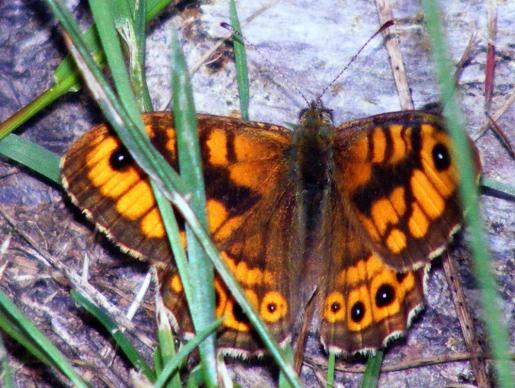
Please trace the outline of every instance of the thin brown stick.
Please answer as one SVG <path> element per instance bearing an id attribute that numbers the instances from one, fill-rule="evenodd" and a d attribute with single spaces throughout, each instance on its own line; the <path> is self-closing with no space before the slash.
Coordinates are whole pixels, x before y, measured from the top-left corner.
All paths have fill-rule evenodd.
<path id="1" fill-rule="evenodd" d="M 515 103 L 515 90 L 513 90 L 511 94 L 508 98 L 498 110 L 492 115 L 491 114 L 491 119 L 495 122 L 499 121 L 499 120 L 504 113 Z M 490 119 L 479 129 L 478 134 L 474 140 L 475 141 L 476 141 L 485 134 L 486 131 L 491 127 L 491 123 Z"/>
<path id="2" fill-rule="evenodd" d="M 385 39 L 385 46 L 387 50 L 394 78 L 400 101 L 401 110 L 410 110 L 414 109 L 414 105 L 409 87 L 405 69 L 397 37 L 397 35 L 393 33 L 391 29 L 387 31 L 383 32 Z M 389 20 L 394 20 L 394 19 L 389 0 L 376 0 L 376 4 L 378 11 L 380 22 L 382 25 Z"/>
<path id="3" fill-rule="evenodd" d="M 467 348 L 471 354 L 480 354 L 482 350 L 481 346 L 475 334 L 473 318 L 468 308 L 458 270 L 458 268 L 454 260 L 446 253 L 443 259 L 443 267 L 447 282 L 449 286 L 456 313 L 458 317 L 465 342 Z M 470 360 L 472 369 L 475 376 L 478 387 L 490 387 L 491 385 L 488 378 L 486 361 L 473 356 Z"/>
<path id="4" fill-rule="evenodd" d="M 459 362 L 468 361 L 474 358 L 487 359 L 491 359 L 491 355 L 487 353 L 472 354 L 467 352 L 468 353 L 457 353 L 426 357 L 414 358 L 404 361 L 382 366 L 381 372 L 395 372 L 403 370 L 418 368 L 426 366 L 435 365 L 453 362 Z M 336 366 L 336 371 L 347 373 L 362 373 L 365 371 L 366 367 L 360 364 L 352 365 L 344 365 L 343 362 L 338 362 Z M 315 367 L 324 369 L 327 369 L 327 359 L 324 357 L 306 357 L 304 361 L 306 365 L 313 368 Z M 515 361 L 515 354 L 511 354 L 510 358 Z"/>
<path id="5" fill-rule="evenodd" d="M 500 139 L 502 144 L 507 150 L 512 158 L 514 158 L 515 156 L 513 147 L 509 139 L 505 133 L 502 129 L 492 117 L 487 113 L 486 114 L 490 122 L 491 126 L 491 127 L 494 132 L 499 138 Z"/>
<path id="6" fill-rule="evenodd" d="M 486 64 L 485 69 L 485 87 L 484 91 L 485 103 L 485 112 L 489 111 L 493 94 L 495 74 L 495 45 L 497 29 L 497 0 L 488 0 L 487 5 L 487 29 L 488 35 Z"/>
<path id="7" fill-rule="evenodd" d="M 460 80 L 465 63 L 471 58 L 472 53 L 478 42 L 477 39 L 476 33 L 472 33 L 459 61 L 456 66 L 456 70 L 454 76 L 456 90 L 459 86 L 459 80 Z"/>

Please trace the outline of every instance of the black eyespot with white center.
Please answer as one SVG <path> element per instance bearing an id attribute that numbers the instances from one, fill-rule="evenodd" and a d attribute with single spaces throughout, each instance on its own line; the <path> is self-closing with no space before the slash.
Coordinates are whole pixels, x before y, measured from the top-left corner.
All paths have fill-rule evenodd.
<path id="1" fill-rule="evenodd" d="M 364 304 L 360 301 L 359 301 L 355 303 L 354 304 L 351 309 L 351 318 L 354 322 L 358 323 L 364 318 L 365 314 L 365 308 Z"/>
<path id="2" fill-rule="evenodd" d="M 435 166 L 438 171 L 442 171 L 448 169 L 451 163 L 451 157 L 447 148 L 443 143 L 437 143 L 432 150 L 432 154 L 433 162 Z"/>
<path id="3" fill-rule="evenodd" d="M 122 171 L 129 167 L 133 162 L 132 156 L 131 156 L 124 146 L 120 146 L 115 150 L 113 151 L 109 159 L 109 163 L 112 169 L 118 171 Z"/>
<path id="4" fill-rule="evenodd" d="M 341 308 L 341 304 L 338 302 L 333 302 L 330 307 L 330 308 L 333 313 L 337 313 Z"/>
<path id="5" fill-rule="evenodd" d="M 378 289 L 375 296 L 375 302 L 377 307 L 384 307 L 390 305 L 395 299 L 395 289 L 389 284 L 382 284 Z"/>

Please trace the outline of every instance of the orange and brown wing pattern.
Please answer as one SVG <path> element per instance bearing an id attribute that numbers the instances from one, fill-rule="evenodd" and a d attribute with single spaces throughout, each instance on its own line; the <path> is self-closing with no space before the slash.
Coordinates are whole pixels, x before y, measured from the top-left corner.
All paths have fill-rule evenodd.
<path id="1" fill-rule="evenodd" d="M 400 112 L 375 116 L 362 120 L 347 123 L 337 129 L 335 141 L 335 181 L 342 200 L 349 204 L 347 214 L 350 218 L 357 221 L 366 239 L 366 246 L 381 257 L 387 265 L 399 271 L 405 271 L 419 268 L 441 253 L 451 237 L 459 228 L 462 220 L 458 194 L 459 174 L 451 153 L 452 142 L 444 127 L 440 117 L 420 112 Z M 480 167 L 478 154 L 470 141 L 475 156 L 478 175 Z"/>
<path id="2" fill-rule="evenodd" d="M 290 167 L 284 153 L 290 144 L 290 131 L 273 125 L 246 122 L 226 117 L 198 115 L 198 123 L 206 191 L 209 230 L 226 263 L 247 293 L 249 301 L 254 305 L 279 341 L 284 341 L 290 335 L 292 307 L 289 276 L 291 267 L 288 262 L 296 251 L 292 234 L 295 208 L 293 182 L 288 179 Z M 166 267 L 172 262 L 172 256 L 148 178 L 136 164 L 111 130 L 105 124 L 94 128 L 74 143 L 61 162 L 64 186 L 75 204 L 122 249 L 137 257 L 159 263 Z M 255 340 L 249 324 L 220 279 L 216 278 L 216 316 L 224 317 L 219 343 L 227 351 L 253 352 L 262 348 Z M 153 144 L 173 167 L 177 169 L 175 138 L 172 115 L 167 112 L 142 115 L 146 130 Z M 182 285 L 175 269 L 163 269 L 163 294 L 166 303 L 174 315 L 181 333 L 191 332 L 191 322 L 183 293 Z"/>
<path id="3" fill-rule="evenodd" d="M 321 340 L 326 350 L 341 354 L 348 354 L 368 352 L 387 345 L 389 341 L 400 336 L 405 332 L 413 318 L 423 305 L 425 268 L 400 274 L 387 266 L 379 255 L 370 250 L 363 238 L 362 230 L 350 220 L 343 218 L 345 211 L 340 197 L 335 192 L 331 199 L 331 220 L 326 231 L 330 237 L 326 244 L 327 257 L 330 270 L 326 279 L 319 286 L 323 297 L 322 301 L 320 330 Z"/>

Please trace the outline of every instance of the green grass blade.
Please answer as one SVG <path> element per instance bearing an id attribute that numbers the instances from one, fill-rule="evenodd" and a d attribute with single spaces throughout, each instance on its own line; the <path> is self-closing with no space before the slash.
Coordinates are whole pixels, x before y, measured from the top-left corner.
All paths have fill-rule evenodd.
<path id="1" fill-rule="evenodd" d="M 377 350 L 376 353 L 368 358 L 365 372 L 362 380 L 360 386 L 362 388 L 374 388 L 378 386 L 378 382 L 381 369 L 381 366 L 384 354 L 384 350 Z"/>
<path id="2" fill-rule="evenodd" d="M 179 165 L 181 176 L 186 184 L 191 195 L 190 203 L 203 227 L 207 228 L 206 202 L 196 116 L 194 107 L 192 90 L 184 55 L 177 41 L 176 32 L 172 31 L 172 76 L 174 123 L 176 130 L 176 137 Z M 196 237 L 187 224 L 186 229 L 186 235 L 189 264 L 189 277 L 193 293 L 189 298 L 189 308 L 196 331 L 201 331 L 214 320 L 215 299 L 214 292 L 214 275 L 212 266 Z M 205 376 L 205 383 L 209 386 L 217 387 L 216 349 L 215 344 L 217 335 L 213 334 L 202 343 L 199 348 L 202 360 Z"/>
<path id="3" fill-rule="evenodd" d="M 222 320 L 217 320 L 209 324 L 204 330 L 197 333 L 197 335 L 183 346 L 172 360 L 166 364 L 161 374 L 158 379 L 155 383 L 154 388 L 159 388 L 164 386 L 172 374 L 182 363 L 189 354 L 210 335 L 215 331 L 217 327 L 221 324 Z"/>
<path id="4" fill-rule="evenodd" d="M 292 365 L 293 363 L 294 354 L 292 346 L 289 344 L 283 348 L 283 354 L 285 361 L 287 361 L 289 365 Z M 281 388 L 291 388 L 291 385 L 288 380 L 285 374 L 281 371 L 279 375 L 278 387 Z"/>
<path id="5" fill-rule="evenodd" d="M 186 385 L 187 388 L 194 388 L 201 387 L 202 385 L 203 375 L 203 371 L 201 367 L 197 366 L 198 367 L 193 368 L 190 373 L 187 380 Z"/>
<path id="6" fill-rule="evenodd" d="M 11 317 L 12 321 L 16 322 L 25 335 L 33 341 L 51 362 L 77 387 L 87 387 L 87 386 L 83 379 L 78 375 L 62 353 L 44 336 L 42 332 L 27 319 L 9 299 L 1 290 L 0 293 L 0 311 L 5 311 L 5 314 Z"/>
<path id="7" fill-rule="evenodd" d="M 0 334 L 0 385 L 6 388 L 14 388 L 14 382 L 11 368 L 9 364 L 9 360 L 4 344 L 4 342 Z"/>
<path id="8" fill-rule="evenodd" d="M 105 328 L 116 342 L 120 349 L 135 368 L 140 371 L 152 382 L 154 382 L 156 378 L 155 374 L 147 364 L 144 359 L 120 330 L 117 325 L 104 310 L 97 306 L 84 296 L 75 290 L 71 290 L 71 295 L 75 302 L 85 309 L 89 313 L 95 317 Z"/>
<path id="9" fill-rule="evenodd" d="M 9 317 L 8 313 L 4 309 L 0 307 L 0 329 L 4 331 L 6 335 L 7 335 L 17 342 L 26 350 L 34 356 L 40 361 L 48 366 L 55 367 L 55 363 L 33 342 L 29 336 L 25 334 L 16 321 Z"/>
<path id="10" fill-rule="evenodd" d="M 506 183 L 491 179 L 483 178 L 481 180 L 481 186 L 495 190 L 512 197 L 515 197 L 515 187 Z"/>
<path id="11" fill-rule="evenodd" d="M 9 158 L 29 168 L 45 177 L 55 183 L 61 185 L 60 177 L 59 162 L 59 158 L 57 155 L 50 151 L 17 135 L 12 134 L 0 141 L 0 154 Z"/>
<path id="12" fill-rule="evenodd" d="M 236 68 L 237 82 L 239 91 L 240 111 L 241 115 L 244 120 L 249 120 L 249 82 L 246 52 L 244 42 L 241 38 L 243 36 L 241 30 L 240 22 L 239 22 L 235 0 L 230 0 L 230 15 L 231 25 L 235 33 L 233 35 L 233 43 Z"/>
<path id="13" fill-rule="evenodd" d="M 331 388 L 334 386 L 335 368 L 336 359 L 336 355 L 334 351 L 330 351 L 329 354 L 327 370 L 327 378 L 326 387 Z"/>
<path id="14" fill-rule="evenodd" d="M 444 108 L 444 112 L 450 133 L 456 147 L 455 157 L 462 178 L 460 184 L 460 195 L 463 208 L 466 209 L 465 218 L 471 237 L 470 246 L 472 253 L 475 273 L 481 292 L 482 313 L 487 330 L 491 349 L 495 362 L 499 386 L 508 387 L 513 385 L 514 378 L 511 372 L 512 364 L 508 356 L 510 340 L 501 318 L 503 316 L 498 304 L 500 298 L 497 291 L 495 279 L 492 274 L 490 263 L 490 255 L 487 246 L 483 223 L 480 217 L 478 202 L 478 194 L 475 182 L 471 152 L 468 146 L 468 141 L 462 130 L 463 117 L 455 98 L 454 81 L 451 76 L 452 72 L 444 38 L 442 24 L 437 3 L 433 0 L 423 0 L 422 3 L 426 17 L 426 21 L 431 41 Z"/>
<path id="15" fill-rule="evenodd" d="M 131 119 L 139 128 L 143 128 L 141 117 L 132 89 L 120 43 L 114 24 L 114 18 L 111 10 L 112 4 L 103 0 L 89 0 L 90 6 L 96 26 L 113 80 L 118 95 L 123 106 Z M 126 19 L 126 25 L 130 26 L 130 22 Z"/>
<path id="16" fill-rule="evenodd" d="M 71 57 L 67 57 L 59 64 L 54 73 L 54 85 L 45 91 L 34 100 L 0 124 L 0 140 L 9 134 L 43 109 L 51 104 L 60 97 L 69 92 L 78 91 L 82 84 L 82 82 L 76 67 Z M 91 27 L 84 34 L 85 43 L 96 59 L 98 63 L 103 63 L 104 59 L 96 33 L 95 27 Z M 144 2 L 146 6 L 145 23 L 156 17 L 164 8 L 170 4 L 172 0 L 148 0 Z"/>
<path id="17" fill-rule="evenodd" d="M 156 352 L 156 358 L 160 361 L 159 365 L 156 365 L 156 373 L 158 377 L 162 372 L 163 365 L 171 361 L 176 355 L 175 345 L 173 333 L 169 319 L 159 291 L 157 289 L 156 294 L 155 302 L 156 308 L 156 318 L 158 329 L 159 352 Z M 175 373 L 171 376 L 170 381 L 167 385 L 169 387 L 174 387 L 181 388 L 180 373 Z"/>
<path id="18" fill-rule="evenodd" d="M 68 92 L 73 85 L 77 82 L 78 77 L 73 78 L 71 77 L 51 87 L 40 95 L 30 103 L 19 110 L 5 121 L 0 124 L 0 140 L 4 138 L 27 121 L 37 113 L 52 103 L 60 97 Z"/>

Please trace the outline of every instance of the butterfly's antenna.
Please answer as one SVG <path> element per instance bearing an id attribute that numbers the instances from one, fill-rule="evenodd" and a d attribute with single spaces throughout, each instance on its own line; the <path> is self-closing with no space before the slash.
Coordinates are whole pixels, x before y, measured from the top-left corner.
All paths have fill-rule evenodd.
<path id="1" fill-rule="evenodd" d="M 394 20 L 389 20 L 382 25 L 359 49 L 351 58 L 347 64 L 344 67 L 335 77 L 323 90 L 318 97 L 316 101 L 320 101 L 330 87 L 335 84 L 335 83 L 350 66 L 356 59 L 368 44 L 379 34 L 394 24 Z"/>
<path id="2" fill-rule="evenodd" d="M 300 95 L 307 105 L 310 105 L 308 100 L 297 85 L 289 79 L 287 75 L 271 62 L 268 59 L 258 47 L 248 41 L 240 32 L 235 30 L 231 25 L 225 22 L 221 22 L 220 26 L 230 31 L 231 33 L 231 37 L 235 37 L 245 43 L 246 46 L 251 48 L 260 55 L 263 62 L 283 79 L 285 84 L 291 85 L 292 88 Z"/>

